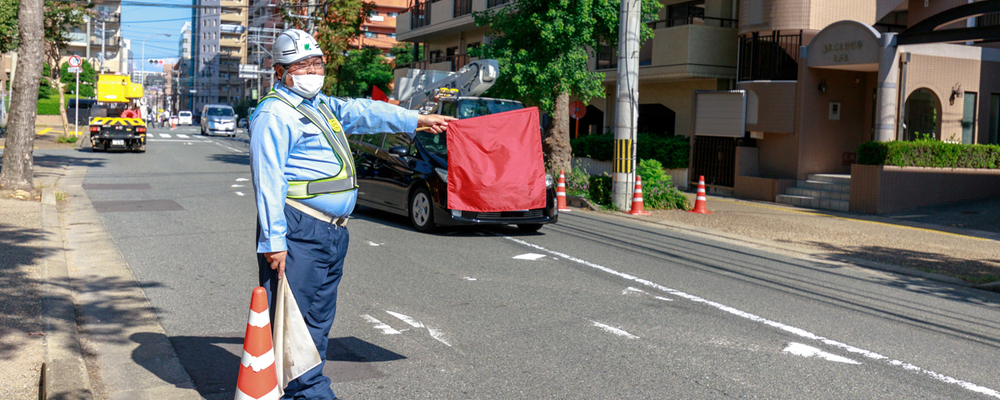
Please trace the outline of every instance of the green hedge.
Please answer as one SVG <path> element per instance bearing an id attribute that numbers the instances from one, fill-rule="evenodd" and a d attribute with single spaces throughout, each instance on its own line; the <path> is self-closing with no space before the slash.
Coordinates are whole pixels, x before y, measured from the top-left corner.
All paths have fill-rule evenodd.
<path id="1" fill-rule="evenodd" d="M 689 164 L 689 138 L 685 136 L 663 137 L 647 134 L 638 134 L 637 139 L 638 144 L 637 153 L 637 159 L 655 159 L 669 169 L 687 168 Z M 609 161 L 613 160 L 614 142 L 614 137 L 611 133 L 601 135 L 590 135 L 571 140 L 572 153 L 574 157 L 585 157 L 601 161 Z"/>
<path id="2" fill-rule="evenodd" d="M 1000 168 L 1000 145 L 968 145 L 947 143 L 935 140 L 919 140 L 915 141 L 867 142 L 858 147 L 858 163 L 865 165 L 882 165 L 957 168 L 972 168 L 993 169 Z"/>

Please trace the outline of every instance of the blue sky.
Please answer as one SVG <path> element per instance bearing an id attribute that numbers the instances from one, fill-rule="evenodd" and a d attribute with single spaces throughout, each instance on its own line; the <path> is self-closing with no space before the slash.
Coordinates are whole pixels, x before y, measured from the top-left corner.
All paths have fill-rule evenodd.
<path id="1" fill-rule="evenodd" d="M 141 70 L 140 60 L 143 56 L 143 40 L 149 37 L 145 42 L 145 59 L 176 59 L 178 55 L 178 45 L 180 38 L 180 30 L 184 23 L 191 20 L 191 8 L 158 7 L 146 6 L 123 5 L 121 29 L 124 37 L 131 40 L 133 55 L 136 62 L 136 69 Z M 154 2 L 166 5 L 191 5 L 191 0 L 146 0 L 145 2 Z M 148 36 L 163 33 L 167 33 L 172 36 L 168 37 L 162 35 L 150 37 Z M 155 71 L 152 66 L 146 64 L 146 71 Z"/>

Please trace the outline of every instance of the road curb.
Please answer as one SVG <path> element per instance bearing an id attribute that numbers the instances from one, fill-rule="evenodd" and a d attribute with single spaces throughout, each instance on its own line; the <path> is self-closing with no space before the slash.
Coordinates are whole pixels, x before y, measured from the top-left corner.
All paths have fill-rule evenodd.
<path id="1" fill-rule="evenodd" d="M 53 253 L 44 259 L 43 275 L 45 291 L 42 304 L 45 336 L 44 345 L 44 358 L 40 386 L 40 399 L 89 399 L 93 397 L 91 384 L 82 352 L 76 319 L 76 309 L 72 300 L 73 296 L 67 266 L 56 202 L 55 189 L 51 187 L 42 188 L 41 220 L 42 224 L 41 229 L 45 237 L 45 247 L 51 249 Z"/>
<path id="2" fill-rule="evenodd" d="M 838 262 L 851 264 L 901 275 L 917 277 L 933 281 L 971 288 L 1000 293 L 1000 281 L 987 284 L 979 284 L 971 283 L 955 277 L 918 270 L 906 267 L 872 261 L 853 257 L 834 255 L 824 251 L 759 239 L 690 225 L 672 221 L 654 220 L 639 216 L 616 212 L 604 212 L 582 199 L 588 205 L 590 210 L 613 216 L 661 226 L 678 231 L 693 232 L 707 237 L 718 238 L 728 241 L 744 244 L 748 243 L 760 248 L 768 249 L 768 248 L 802 255 L 826 262 Z"/>

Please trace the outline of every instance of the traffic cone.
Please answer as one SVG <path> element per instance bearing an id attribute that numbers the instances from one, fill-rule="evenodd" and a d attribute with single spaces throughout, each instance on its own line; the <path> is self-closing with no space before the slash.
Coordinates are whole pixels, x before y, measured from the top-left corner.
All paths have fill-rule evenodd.
<path id="1" fill-rule="evenodd" d="M 274 358 L 271 330 L 266 291 L 263 287 L 257 287 L 253 291 L 243 349 L 243 353 L 238 378 L 235 400 L 278 400 L 281 395 Z"/>
<path id="2" fill-rule="evenodd" d="M 633 215 L 652 215 L 652 213 L 646 212 L 644 210 L 642 192 L 641 176 L 636 175 L 636 181 L 634 189 L 633 199 L 631 209 L 626 213 Z"/>
<path id="3" fill-rule="evenodd" d="M 704 176 L 700 176 L 699 183 L 696 196 L 696 200 L 694 209 L 688 212 L 694 213 L 707 214 L 712 214 L 712 212 L 707 210 L 706 195 Z"/>
<path id="4" fill-rule="evenodd" d="M 568 208 L 567 203 L 565 189 L 565 181 L 564 170 L 560 170 L 556 191 L 558 211 L 563 212 L 568 212 L 572 210 Z"/>

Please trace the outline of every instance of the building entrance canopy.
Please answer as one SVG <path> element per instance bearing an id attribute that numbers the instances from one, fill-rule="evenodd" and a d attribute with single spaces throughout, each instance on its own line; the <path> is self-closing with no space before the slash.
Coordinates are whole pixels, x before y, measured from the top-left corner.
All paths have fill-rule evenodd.
<path id="1" fill-rule="evenodd" d="M 818 33 L 807 47 L 807 66 L 811 68 L 823 68 L 830 69 L 873 72 L 879 70 L 879 61 L 881 53 L 881 48 L 880 44 L 881 34 L 869 25 L 855 21 L 846 20 L 829 25 Z"/>

